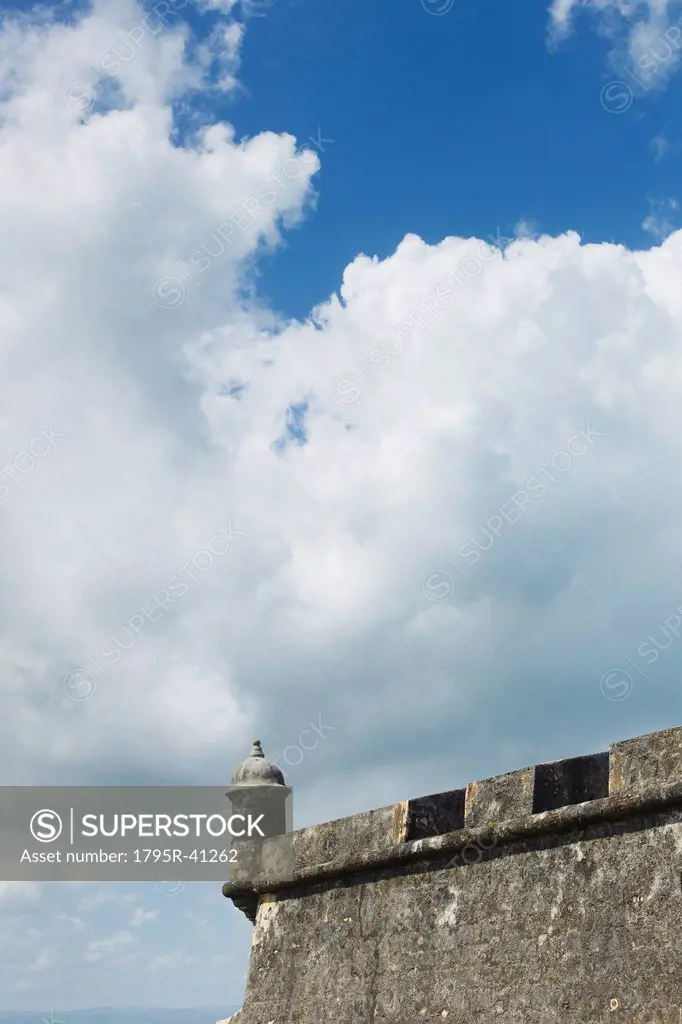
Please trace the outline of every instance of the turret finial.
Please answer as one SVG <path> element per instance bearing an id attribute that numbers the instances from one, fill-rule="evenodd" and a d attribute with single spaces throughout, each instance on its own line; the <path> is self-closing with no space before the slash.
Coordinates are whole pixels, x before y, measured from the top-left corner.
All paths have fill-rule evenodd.
<path id="1" fill-rule="evenodd" d="M 266 760 L 260 740 L 254 740 L 249 757 L 238 767 L 232 779 L 232 785 L 285 785 L 285 781 L 279 766 Z"/>

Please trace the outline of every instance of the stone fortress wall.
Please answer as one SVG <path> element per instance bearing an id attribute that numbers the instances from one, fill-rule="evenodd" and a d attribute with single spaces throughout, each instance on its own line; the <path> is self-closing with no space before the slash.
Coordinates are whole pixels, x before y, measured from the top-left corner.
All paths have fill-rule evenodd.
<path id="1" fill-rule="evenodd" d="M 682 727 L 612 744 L 610 751 L 527 768 L 450 791 L 411 800 L 294 832 L 294 881 L 262 877 L 246 888 L 239 882 L 226 883 L 223 890 L 255 923 L 244 1004 L 232 1024 L 494 1024 L 682 1024 Z"/>

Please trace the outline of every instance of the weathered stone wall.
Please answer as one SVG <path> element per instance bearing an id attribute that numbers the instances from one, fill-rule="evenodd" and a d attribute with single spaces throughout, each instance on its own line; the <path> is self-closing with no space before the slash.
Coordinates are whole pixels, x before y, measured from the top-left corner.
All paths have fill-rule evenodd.
<path id="1" fill-rule="evenodd" d="M 422 798 L 295 833 L 295 882 L 263 878 L 252 886 L 251 898 L 259 900 L 245 1000 L 237 1024 L 413 1024 L 435 1020 L 461 1024 L 598 1024 L 682 1024 L 682 728 L 613 745 L 610 752 L 536 767 L 471 784 L 465 789 Z M 239 888 L 228 882 L 223 891 L 231 897 Z"/>

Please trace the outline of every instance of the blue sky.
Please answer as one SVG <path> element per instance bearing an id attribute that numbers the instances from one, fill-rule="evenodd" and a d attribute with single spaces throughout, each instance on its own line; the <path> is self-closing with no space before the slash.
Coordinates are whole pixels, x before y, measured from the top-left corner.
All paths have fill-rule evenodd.
<path id="1" fill-rule="evenodd" d="M 498 231 L 512 237 L 518 220 L 532 221 L 536 230 L 553 234 L 573 229 L 588 241 L 611 240 L 635 247 L 650 244 L 641 227 L 651 200 L 675 195 L 678 186 L 680 81 L 674 80 L 664 92 L 647 93 L 608 61 L 610 44 L 597 36 L 585 12 L 577 21 L 575 34 L 554 48 L 548 46 L 549 20 L 545 0 L 506 5 L 492 0 L 471 3 L 458 0 L 446 15 L 428 15 L 418 0 L 352 0 L 336 6 L 319 0 L 283 1 L 250 22 L 243 49 L 244 95 L 232 100 L 219 112 L 234 123 L 238 133 L 253 134 L 264 128 L 290 132 L 301 140 L 321 133 L 335 141 L 327 146 L 317 186 L 320 195 L 315 216 L 288 240 L 288 250 L 265 268 L 261 285 L 285 314 L 301 316 L 338 287 L 338 270 L 361 252 L 386 258 L 408 231 L 434 244 L 449 234 L 487 238 Z M 605 84 L 624 78 L 639 94 L 627 112 L 609 114 L 599 99 Z M 663 134 L 676 151 L 657 161 L 650 148 L 652 139 Z"/>
<path id="2" fill-rule="evenodd" d="M 679 229 L 681 2 L 532 0 L 520 5 L 464 0 L 182 2 L 154 33 L 138 0 L 98 0 L 88 5 L 6 5 L 0 32 L 0 604 L 5 784 L 225 784 L 257 736 L 293 785 L 296 826 L 331 819 L 536 763 L 603 750 L 613 741 L 682 722 L 682 545 L 679 540 L 682 356 L 682 233 Z M 145 885 L 78 886 L 0 883 L 0 1006 L 42 1012 L 100 1005 L 235 1006 L 242 996 L 251 927 L 214 886 L 186 886 L 172 896 Z"/>

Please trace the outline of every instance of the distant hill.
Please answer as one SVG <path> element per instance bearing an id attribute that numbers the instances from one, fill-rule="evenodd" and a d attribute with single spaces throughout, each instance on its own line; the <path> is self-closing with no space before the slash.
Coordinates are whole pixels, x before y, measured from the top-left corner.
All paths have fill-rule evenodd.
<path id="1" fill-rule="evenodd" d="M 189 1009 L 139 1008 L 95 1008 L 76 1010 L 55 1008 L 44 1011 L 0 1011 L 0 1024 L 212 1024 L 236 1012 L 239 1006 L 225 1006 Z"/>

